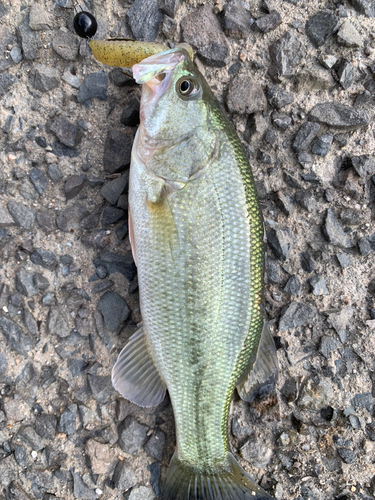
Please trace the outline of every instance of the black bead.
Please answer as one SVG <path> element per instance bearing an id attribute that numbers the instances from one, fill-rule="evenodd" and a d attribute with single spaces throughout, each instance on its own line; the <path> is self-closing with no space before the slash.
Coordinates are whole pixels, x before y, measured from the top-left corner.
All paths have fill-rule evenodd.
<path id="1" fill-rule="evenodd" d="M 74 16 L 74 27 L 76 34 L 82 38 L 89 38 L 93 37 L 96 33 L 97 29 L 97 22 L 95 18 L 91 13 L 87 12 L 80 12 Z"/>

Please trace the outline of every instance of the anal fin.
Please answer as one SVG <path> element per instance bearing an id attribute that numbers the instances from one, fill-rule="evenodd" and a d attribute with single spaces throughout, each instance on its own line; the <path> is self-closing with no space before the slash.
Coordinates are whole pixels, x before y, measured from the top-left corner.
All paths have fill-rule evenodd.
<path id="1" fill-rule="evenodd" d="M 138 331 L 133 334 L 128 343 L 120 353 L 112 371 L 112 383 L 116 390 L 126 399 L 142 407 L 152 407 L 157 405 L 164 399 L 166 391 L 166 387 L 159 374 L 150 353 L 142 327 Z"/>
<path id="2" fill-rule="evenodd" d="M 263 328 L 257 351 L 255 362 L 250 364 L 249 369 L 241 378 L 237 386 L 237 390 L 240 396 L 244 401 L 251 402 L 258 396 L 263 397 L 269 394 L 273 391 L 278 379 L 278 364 L 275 344 L 273 338 L 269 329 L 268 322 L 264 320 Z"/>

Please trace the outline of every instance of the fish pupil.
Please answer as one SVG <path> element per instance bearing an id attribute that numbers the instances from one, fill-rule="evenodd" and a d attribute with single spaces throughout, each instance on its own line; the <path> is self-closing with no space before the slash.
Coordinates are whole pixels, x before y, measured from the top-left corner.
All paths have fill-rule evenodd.
<path id="1" fill-rule="evenodd" d="M 91 13 L 83 11 L 76 14 L 74 18 L 74 27 L 76 34 L 82 38 L 89 38 L 93 37 L 96 33 L 97 29 L 97 22 L 95 18 Z"/>
<path id="2" fill-rule="evenodd" d="M 185 80 L 181 82 L 180 87 L 181 91 L 183 94 L 187 94 L 190 91 L 191 87 L 191 82 L 187 80 Z"/>

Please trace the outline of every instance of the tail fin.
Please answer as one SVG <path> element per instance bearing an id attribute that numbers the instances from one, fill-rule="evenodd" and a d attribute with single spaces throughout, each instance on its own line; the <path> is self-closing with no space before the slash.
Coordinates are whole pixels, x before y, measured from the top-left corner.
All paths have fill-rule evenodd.
<path id="1" fill-rule="evenodd" d="M 172 458 L 168 471 L 163 490 L 162 500 L 275 500 L 271 496 L 253 482 L 249 475 L 245 472 L 235 459 L 233 455 L 228 451 L 225 462 L 222 467 L 211 471 L 203 470 L 198 467 L 187 466 L 174 455 Z"/>

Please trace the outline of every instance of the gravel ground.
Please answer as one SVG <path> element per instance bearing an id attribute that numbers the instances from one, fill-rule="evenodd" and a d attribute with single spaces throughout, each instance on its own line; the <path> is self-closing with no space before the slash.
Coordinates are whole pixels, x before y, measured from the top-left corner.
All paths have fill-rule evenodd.
<path id="1" fill-rule="evenodd" d="M 276 395 L 249 405 L 234 395 L 230 425 L 231 445 L 240 462 L 277 500 L 372 499 L 375 495 L 375 224 L 375 142 L 373 117 L 375 100 L 375 0 L 321 1 L 246 0 L 242 3 L 208 3 L 162 0 L 137 0 L 132 4 L 125 0 L 83 1 L 99 21 L 98 38 L 123 36 L 174 44 L 183 40 L 195 46 L 198 65 L 231 117 L 251 159 L 266 222 L 268 242 L 267 279 L 267 306 L 280 361 L 280 378 Z M 156 498 L 175 444 L 173 413 L 168 398 L 155 409 L 145 410 L 123 400 L 110 386 L 110 370 L 119 352 L 140 321 L 137 280 L 127 232 L 127 187 L 131 145 L 138 121 L 140 89 L 120 71 L 95 62 L 87 45 L 72 30 L 73 11 L 70 0 L 1 0 L 0 5 L 0 421 L 0 499 L 111 499 L 150 500 Z"/>

